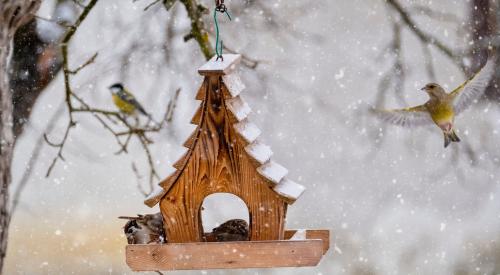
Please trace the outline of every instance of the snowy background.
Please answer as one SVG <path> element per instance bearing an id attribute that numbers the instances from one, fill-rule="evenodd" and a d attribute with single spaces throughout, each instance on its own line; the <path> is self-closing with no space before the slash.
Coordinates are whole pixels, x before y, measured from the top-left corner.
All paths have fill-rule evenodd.
<path id="1" fill-rule="evenodd" d="M 223 40 L 227 46 L 250 57 L 266 61 L 254 70 L 241 66 L 240 74 L 247 87 L 242 95 L 253 110 L 252 120 L 263 132 L 261 137 L 274 151 L 273 159 L 289 169 L 289 177 L 306 186 L 306 193 L 288 210 L 287 228 L 328 228 L 332 233 L 331 249 L 317 268 L 232 271 L 185 271 L 178 274 L 492 274 L 500 273 L 500 192 L 499 146 L 500 112 L 498 105 L 476 104 L 457 120 L 458 135 L 469 141 L 473 149 L 487 147 L 489 151 L 477 150 L 477 158 L 471 162 L 461 142 L 443 150 L 441 132 L 436 128 L 409 130 L 390 126 L 386 128 L 361 110 L 374 103 L 376 90 L 382 74 L 390 68 L 384 57 L 379 57 L 391 38 L 390 16 L 394 15 L 382 1 L 293 1 L 269 1 L 265 6 L 276 15 L 277 28 L 272 27 L 266 10 L 243 9 L 245 1 L 229 1 L 229 8 L 234 10 L 232 23 L 221 19 Z M 117 216 L 157 212 L 144 205 L 130 163 L 134 160 L 144 172 L 147 168 L 145 156 L 136 140 L 128 155 L 114 156 L 118 148 L 113 138 L 89 114 L 77 116 L 78 127 L 72 132 L 65 151 L 66 162 L 58 163 L 51 177 L 45 178 L 46 170 L 56 153 L 55 148 L 45 147 L 13 220 L 5 274 L 131 274 L 124 257 L 125 238 L 122 232 L 123 221 Z M 202 79 L 196 71 L 205 62 L 195 42 L 183 43 L 183 36 L 190 30 L 183 5 L 177 5 L 169 14 L 160 6 L 143 11 L 148 1 L 99 1 L 77 33 L 70 48 L 70 63 L 75 68 L 97 51 L 99 55 L 95 63 L 73 78 L 76 92 L 97 107 L 113 109 L 107 87 L 114 82 L 123 81 L 155 117 L 160 117 L 176 88 L 182 88 L 173 123 L 161 133 L 152 137 L 156 164 L 163 178 L 173 170 L 171 166 L 183 153 L 182 144 L 195 127 L 189 123 L 199 103 L 193 99 Z M 14 166 L 14 183 L 20 180 L 36 141 L 44 131 L 47 122 L 63 101 L 63 82 L 60 74 L 37 103 L 29 125 L 16 147 Z M 405 29 L 403 36 L 407 76 L 404 97 L 408 104 L 423 103 L 427 97 L 417 89 L 428 81 L 421 48 L 412 34 Z M 244 208 L 232 212 L 236 200 L 226 198 L 207 202 L 204 219 L 209 228 L 230 218 L 245 217 Z M 450 45 L 461 49 L 468 43 L 460 36 L 463 26 L 441 23 L 418 17 L 418 23 Z M 450 89 L 459 84 L 464 78 L 451 63 L 437 52 L 433 52 L 438 81 Z M 450 11 L 466 22 L 466 1 L 401 1 L 404 5 L 420 3 L 439 11 Z M 67 118 L 63 115 L 50 137 L 57 140 L 63 134 Z M 392 108 L 403 107 L 393 96 L 388 96 L 385 105 Z M 39 15 L 50 14 L 52 2 L 45 0 Z M 171 43 L 165 44 L 166 36 L 172 36 Z M 134 48 L 130 57 L 124 54 Z"/>

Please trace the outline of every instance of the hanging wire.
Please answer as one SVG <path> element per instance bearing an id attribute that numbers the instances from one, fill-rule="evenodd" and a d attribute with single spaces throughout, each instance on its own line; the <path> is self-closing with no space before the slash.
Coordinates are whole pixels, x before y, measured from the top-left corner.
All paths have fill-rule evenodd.
<path id="1" fill-rule="evenodd" d="M 226 14 L 230 21 L 232 20 L 227 8 L 224 3 L 224 0 L 216 0 L 216 7 L 215 7 L 213 16 L 214 18 L 214 23 L 216 31 L 216 37 L 215 48 L 216 54 L 217 56 L 216 61 L 220 60 L 223 61 L 223 42 L 221 39 L 219 44 L 220 34 L 219 27 L 217 17 L 217 12 L 224 13 Z"/>

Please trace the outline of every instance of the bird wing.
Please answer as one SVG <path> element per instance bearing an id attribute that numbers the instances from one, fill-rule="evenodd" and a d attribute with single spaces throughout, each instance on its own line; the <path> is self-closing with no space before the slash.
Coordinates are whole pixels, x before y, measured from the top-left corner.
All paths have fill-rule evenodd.
<path id="1" fill-rule="evenodd" d="M 142 106 L 136 99 L 133 99 L 131 103 L 144 115 L 146 116 L 150 116 L 149 115 Z"/>
<path id="2" fill-rule="evenodd" d="M 487 62 L 480 71 L 475 74 L 451 92 L 452 100 L 455 113 L 458 114 L 466 109 L 476 100 L 483 94 L 490 81 L 492 77 L 495 72 L 495 57 L 490 57 Z"/>
<path id="3" fill-rule="evenodd" d="M 373 110 L 376 116 L 387 122 L 400 126 L 412 128 L 410 127 L 429 125 L 433 123 L 432 119 L 425 106 L 423 104 L 418 106 L 401 109 L 385 110 L 381 110 L 375 109 Z"/>
<path id="4" fill-rule="evenodd" d="M 149 116 L 148 114 L 142 106 L 131 93 L 126 90 L 124 90 L 123 97 L 124 100 L 135 106 L 138 111 L 147 116 Z"/>

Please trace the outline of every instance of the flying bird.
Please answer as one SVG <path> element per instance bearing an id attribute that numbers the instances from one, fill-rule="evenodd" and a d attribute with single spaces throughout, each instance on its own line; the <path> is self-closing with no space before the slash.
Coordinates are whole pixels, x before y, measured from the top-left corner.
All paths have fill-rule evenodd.
<path id="1" fill-rule="evenodd" d="M 207 241 L 227 242 L 234 241 L 249 241 L 249 228 L 248 224 L 245 220 L 239 219 L 233 219 L 228 221 L 227 221 L 212 230 L 213 231 L 206 236 Z"/>
<path id="2" fill-rule="evenodd" d="M 454 124 L 455 117 L 466 109 L 483 94 L 491 79 L 495 72 L 495 61 L 496 57 L 492 55 L 482 69 L 452 91 L 448 93 L 438 84 L 434 83 L 430 83 L 424 86 L 421 90 L 426 92 L 430 99 L 424 104 L 412 107 L 402 109 L 384 110 L 375 109 L 374 112 L 377 116 L 390 123 L 401 126 L 408 127 L 430 125 L 435 124 L 442 130 L 444 137 L 444 145 L 445 149 L 451 142 L 461 142 L 455 131 Z"/>
<path id="3" fill-rule="evenodd" d="M 166 243 L 165 233 L 163 226 L 163 218 L 160 212 L 159 213 L 142 215 L 140 214 L 136 217 L 132 217 L 122 216 L 118 218 L 128 220 L 124 227 L 124 232 L 127 238 L 128 244 L 138 244 L 161 243 Z"/>

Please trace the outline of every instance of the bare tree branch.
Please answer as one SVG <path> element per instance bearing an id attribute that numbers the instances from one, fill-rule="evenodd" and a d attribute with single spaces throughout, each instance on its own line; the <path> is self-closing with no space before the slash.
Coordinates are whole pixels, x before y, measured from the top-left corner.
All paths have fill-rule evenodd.
<path id="1" fill-rule="evenodd" d="M 76 125 L 73 116 L 73 108 L 71 100 L 72 90 L 70 84 L 70 75 L 72 74 L 72 70 L 69 69 L 68 60 L 68 44 L 78 28 L 85 19 L 97 2 L 99 0 L 91 0 L 87 6 L 84 9 L 74 24 L 70 27 L 68 29 L 62 40 L 61 45 L 61 49 L 63 57 L 63 71 L 64 75 L 65 95 L 65 99 L 68 111 L 69 119 L 66 129 L 61 142 L 58 144 L 51 144 L 46 136 L 44 136 L 48 144 L 59 149 L 56 156 L 53 160 L 48 169 L 46 175 L 48 177 L 58 160 L 64 160 L 62 153 L 64 146 L 69 135 L 70 129 Z M 86 67 L 82 65 L 81 68 Z"/>
<path id="2" fill-rule="evenodd" d="M 462 22 L 461 18 L 456 15 L 452 13 L 439 11 L 434 10 L 427 6 L 419 5 L 414 5 L 409 8 L 409 12 L 410 12 L 416 15 L 424 15 L 432 19 L 447 22 L 458 24 Z"/>
<path id="3" fill-rule="evenodd" d="M 392 7 L 400 16 L 402 20 L 409 29 L 424 43 L 433 45 L 441 52 L 450 59 L 463 71 L 465 71 L 465 66 L 458 55 L 450 48 L 443 43 L 438 39 L 430 34 L 423 31 L 416 23 L 410 15 L 401 5 L 397 0 L 386 0 L 386 3 Z"/>
<path id="4" fill-rule="evenodd" d="M 209 40 L 208 33 L 205 28 L 205 26 L 202 17 L 207 9 L 204 7 L 195 0 L 179 0 L 185 7 L 189 18 L 191 22 L 191 30 L 189 36 L 195 39 L 199 46 L 206 60 L 209 60 L 214 54 L 214 50 Z"/>
<path id="5" fill-rule="evenodd" d="M 150 192 L 149 193 L 145 190 L 144 189 L 141 183 L 142 178 L 144 178 L 140 174 L 136 166 L 135 162 L 132 162 L 132 166 L 131 164 L 132 170 L 133 172 L 136 177 L 137 183 L 137 187 L 140 193 L 146 197 Z"/>
<path id="6" fill-rule="evenodd" d="M 35 147 L 31 153 L 28 163 L 21 179 L 17 185 L 15 190 L 13 196 L 10 215 L 13 215 L 17 209 L 21 195 L 25 188 L 33 172 L 39 157 L 40 153 L 43 148 L 46 141 L 46 137 L 45 133 L 39 137 L 35 143 Z M 49 120 L 45 130 L 46 134 L 52 132 L 55 127 L 57 122 L 61 117 L 64 110 L 65 105 L 63 102 Z"/>
<path id="7" fill-rule="evenodd" d="M 75 69 L 74 70 L 70 70 L 69 73 L 74 75 L 78 73 L 81 70 L 87 66 L 93 63 L 95 63 L 94 62 L 98 55 L 98 53 L 96 53 L 84 63 Z"/>

